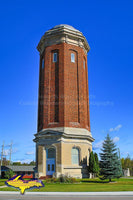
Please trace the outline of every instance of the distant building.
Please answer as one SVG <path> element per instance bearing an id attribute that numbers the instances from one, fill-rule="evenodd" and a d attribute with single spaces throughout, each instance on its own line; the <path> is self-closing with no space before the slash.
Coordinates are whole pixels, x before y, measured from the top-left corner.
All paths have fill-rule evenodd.
<path id="1" fill-rule="evenodd" d="M 127 169 L 123 169 L 123 174 L 126 178 L 126 176 L 130 176 L 130 169 L 128 167 Z"/>
<path id="2" fill-rule="evenodd" d="M 40 64 L 39 87 L 38 117 L 38 130 L 35 136 L 34 142 L 36 143 L 36 170 L 39 177 L 51 176 L 54 174 L 57 178 L 60 174 L 64 174 L 79 178 L 85 177 L 89 176 L 87 169 L 90 152 L 92 151 L 92 144 L 93 140 L 90 130 L 89 98 L 88 89 L 88 79 L 87 58 L 87 54 L 90 48 L 86 39 L 80 31 L 71 26 L 62 24 L 54 27 L 46 32 L 42 37 L 37 48 L 40 53 Z"/>
<path id="3" fill-rule="evenodd" d="M 13 165 L 10 165 L 6 166 L 1 166 L 1 178 L 4 178 L 5 172 L 11 170 L 16 174 L 14 175 L 19 175 L 19 174 L 23 175 L 23 178 L 33 178 L 34 176 L 34 170 L 35 166 L 19 166 L 15 165 L 17 166 Z"/>

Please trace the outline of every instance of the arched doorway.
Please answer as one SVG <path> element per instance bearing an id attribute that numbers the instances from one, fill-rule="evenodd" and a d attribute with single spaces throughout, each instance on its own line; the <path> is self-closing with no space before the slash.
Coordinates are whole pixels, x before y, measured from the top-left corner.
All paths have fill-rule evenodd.
<path id="1" fill-rule="evenodd" d="M 47 149 L 46 152 L 46 157 L 47 155 L 46 159 L 47 157 L 46 162 L 46 175 L 53 175 L 53 174 L 55 171 L 55 164 L 56 156 L 56 152 L 55 148 L 51 147 Z"/>

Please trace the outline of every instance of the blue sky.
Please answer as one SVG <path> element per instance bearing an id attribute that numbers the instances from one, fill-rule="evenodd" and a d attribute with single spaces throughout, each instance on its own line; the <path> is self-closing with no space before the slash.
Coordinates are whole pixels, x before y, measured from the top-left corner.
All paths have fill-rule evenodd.
<path id="1" fill-rule="evenodd" d="M 5 153 L 7 158 L 9 158 L 9 144 L 13 140 L 13 148 L 12 161 L 27 161 L 35 160 L 35 145 L 32 141 L 37 130 L 37 112 L 38 90 L 39 66 L 39 54 L 36 47 L 42 35 L 49 29 L 58 24 L 69 24 L 80 30 L 86 37 L 91 48 L 88 54 L 88 71 L 89 83 L 90 105 L 90 111 L 91 131 L 95 141 L 93 144 L 93 150 L 99 154 L 102 142 L 108 131 L 120 149 L 122 158 L 129 154 L 133 159 L 133 91 L 132 93 L 133 84 L 133 0 L 102 0 L 70 1 L 58 0 L 54 1 L 30 0 L 8 0 L 0 2 L 0 81 L 0 146 L 5 140 Z"/>

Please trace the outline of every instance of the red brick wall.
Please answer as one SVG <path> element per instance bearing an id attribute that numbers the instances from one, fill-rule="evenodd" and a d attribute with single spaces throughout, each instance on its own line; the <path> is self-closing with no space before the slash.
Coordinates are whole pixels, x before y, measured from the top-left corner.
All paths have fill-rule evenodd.
<path id="1" fill-rule="evenodd" d="M 59 55 L 58 48 L 56 51 L 56 49 L 53 51 L 51 51 L 51 58 L 50 71 L 49 69 L 50 73 L 50 109 L 49 107 L 50 111 L 50 123 L 59 122 Z M 53 54 L 56 53 L 57 53 L 57 62 L 53 62 Z"/>
<path id="2" fill-rule="evenodd" d="M 39 90 L 39 94 L 38 117 L 38 131 L 45 128 L 60 127 L 75 127 L 84 128 L 90 130 L 89 108 L 88 87 L 87 57 L 82 48 L 77 46 L 65 43 L 61 43 L 63 44 L 53 45 L 45 48 L 45 52 L 40 59 L 40 67 Z M 52 55 L 53 51 L 58 51 L 58 62 L 53 64 L 53 59 Z M 71 53 L 75 53 L 75 63 L 71 63 Z M 44 58 L 45 62 L 44 70 L 42 68 L 42 58 Z M 85 59 L 85 70 L 83 63 Z"/>

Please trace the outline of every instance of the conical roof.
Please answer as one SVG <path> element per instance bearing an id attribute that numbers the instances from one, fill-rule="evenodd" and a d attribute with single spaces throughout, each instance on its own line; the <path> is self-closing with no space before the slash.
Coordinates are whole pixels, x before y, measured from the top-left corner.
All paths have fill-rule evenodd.
<path id="1" fill-rule="evenodd" d="M 62 27 L 75 31 L 80 32 L 80 31 L 76 29 L 72 26 L 65 24 L 59 24 L 61 25 L 57 25 L 52 28 L 53 29 L 57 29 L 61 27 Z"/>
<path id="2" fill-rule="evenodd" d="M 37 47 L 37 48 L 41 55 L 42 54 L 44 50 L 47 46 L 50 46 L 54 44 L 66 43 L 74 45 L 79 46 L 85 50 L 85 54 L 86 53 L 88 52 L 90 48 L 88 43 L 84 35 L 80 31 L 76 29 L 72 26 L 65 24 L 59 24 L 61 25 L 57 25 L 45 32 L 45 33 L 42 37 Z"/>

